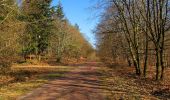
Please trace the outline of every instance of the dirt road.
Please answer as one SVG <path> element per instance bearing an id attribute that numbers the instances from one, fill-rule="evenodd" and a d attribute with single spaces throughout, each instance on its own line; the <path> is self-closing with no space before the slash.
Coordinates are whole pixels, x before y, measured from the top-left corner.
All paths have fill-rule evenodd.
<path id="1" fill-rule="evenodd" d="M 99 68 L 97 63 L 86 63 L 86 64 L 75 66 L 76 68 L 65 75 L 64 77 L 50 81 L 46 84 L 45 84 L 41 87 L 22 97 L 18 98 L 18 100 L 107 100 L 106 91 L 104 87 L 105 86 L 102 86 L 100 81 L 99 78 L 102 75 L 96 70 Z"/>

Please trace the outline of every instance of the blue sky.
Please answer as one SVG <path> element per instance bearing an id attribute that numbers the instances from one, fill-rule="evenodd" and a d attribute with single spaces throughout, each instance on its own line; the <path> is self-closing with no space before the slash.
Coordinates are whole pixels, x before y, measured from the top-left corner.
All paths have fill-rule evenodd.
<path id="1" fill-rule="evenodd" d="M 69 19 L 70 23 L 74 25 L 76 22 L 79 25 L 80 29 L 80 30 L 89 42 L 94 46 L 95 42 L 95 38 L 93 32 L 92 34 L 92 30 L 95 28 L 97 21 L 98 20 L 93 18 L 94 14 L 92 10 L 89 8 L 91 7 L 95 4 L 95 0 L 91 1 L 93 0 L 61 0 L 62 5 L 64 9 L 64 12 L 67 18 Z M 58 4 L 58 0 L 53 0 L 52 5 L 56 6 Z"/>

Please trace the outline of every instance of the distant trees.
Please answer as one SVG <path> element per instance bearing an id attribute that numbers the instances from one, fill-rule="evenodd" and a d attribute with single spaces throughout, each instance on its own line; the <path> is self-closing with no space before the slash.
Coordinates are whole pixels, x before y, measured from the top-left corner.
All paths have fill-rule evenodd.
<path id="1" fill-rule="evenodd" d="M 148 63 L 151 59 L 153 60 L 154 59 L 150 57 L 155 57 L 156 75 L 156 80 L 158 80 L 163 79 L 165 66 L 165 55 L 166 55 L 165 51 L 167 47 L 165 46 L 165 42 L 169 28 L 169 9 L 168 11 L 169 5 L 169 0 L 107 0 L 109 1 L 105 1 L 107 5 L 108 3 L 105 13 L 103 14 L 102 19 L 95 32 L 98 37 L 98 45 L 99 55 L 104 54 L 101 52 L 105 52 L 109 54 L 106 55 L 111 55 L 111 57 L 107 56 L 108 57 L 113 61 L 116 56 L 116 58 L 119 56 L 123 58 L 127 58 L 127 62 L 128 62 L 130 66 L 131 62 L 132 61 L 136 69 L 136 74 L 140 76 L 143 71 L 143 74 L 146 78 L 147 69 L 149 63 Z M 104 58 L 104 55 L 100 56 Z M 104 47 L 107 45 L 107 48 Z M 108 49 L 110 50 L 105 50 Z"/>
<path id="2" fill-rule="evenodd" d="M 85 39 L 81 34 L 75 27 L 71 25 L 66 21 L 62 21 L 56 20 L 55 22 L 54 20 L 55 29 L 57 30 L 54 30 L 54 34 L 51 35 L 50 42 L 50 49 L 51 53 L 54 57 L 55 54 L 57 62 L 61 62 L 62 59 L 70 59 L 75 58 L 73 59 L 78 59 L 82 56 L 83 57 L 85 57 L 92 52 L 90 52 L 88 50 L 93 51 L 93 49 L 91 45 Z"/>
<path id="3" fill-rule="evenodd" d="M 79 28 L 78 30 L 78 24 L 77 27 L 74 26 L 69 23 L 64 14 L 62 5 L 60 1 L 59 2 L 55 9 L 54 7 L 53 22 L 54 28 L 53 33 L 50 38 L 50 47 L 49 47 L 51 54 L 56 56 L 56 61 L 58 62 L 62 62 L 62 60 L 77 59 L 79 59 L 82 55 L 82 57 L 86 57 L 86 54 L 90 54 L 89 50 L 92 51 L 93 49 L 91 45 L 85 39 L 80 32 Z M 85 47 L 87 48 L 84 48 Z"/>
<path id="4" fill-rule="evenodd" d="M 56 10 L 54 15 L 60 20 L 63 21 L 61 20 L 65 20 L 65 16 L 63 10 L 63 8 L 60 0 L 57 6 L 56 5 Z"/>
<path id="5" fill-rule="evenodd" d="M 52 42 L 52 46 L 54 50 L 54 54 L 55 52 L 57 62 L 61 62 L 62 57 L 64 53 L 64 49 L 65 50 L 70 39 L 68 33 L 66 31 L 68 24 L 68 23 L 65 18 L 64 11 L 63 13 L 63 8 L 61 3 L 59 0 L 58 6 L 57 4 L 56 8 L 54 8 L 54 12 L 53 16 L 54 20 L 54 25 L 57 30 L 54 30 L 54 33 L 51 38 Z"/>

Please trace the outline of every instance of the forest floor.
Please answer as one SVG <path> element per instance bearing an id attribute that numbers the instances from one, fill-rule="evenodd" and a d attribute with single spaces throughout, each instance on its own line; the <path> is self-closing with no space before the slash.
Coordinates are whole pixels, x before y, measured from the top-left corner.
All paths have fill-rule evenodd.
<path id="1" fill-rule="evenodd" d="M 6 75 L 0 75 L 0 100 L 15 100 L 20 96 L 26 94 L 31 91 L 50 81 L 51 80 L 52 80 L 65 76 L 69 71 L 74 69 L 76 67 L 70 66 L 61 66 L 41 65 L 29 65 L 25 64 L 27 65 L 14 65 L 10 73 Z"/>
<path id="2" fill-rule="evenodd" d="M 112 67 L 104 67 L 103 63 L 89 62 L 91 63 L 86 63 L 75 66 L 75 69 L 70 71 L 67 75 L 51 81 L 39 88 L 33 91 L 26 95 L 19 98 L 21 100 L 169 100 L 170 98 L 170 69 L 168 68 L 166 73 L 166 77 L 164 81 L 159 81 L 159 82 L 154 80 L 154 73 L 155 69 L 151 68 L 148 73 L 147 78 L 137 77 L 134 73 L 134 69 L 133 67 L 129 67 L 122 65 L 115 65 Z"/>
<path id="3" fill-rule="evenodd" d="M 15 71 L 20 70 L 17 72 L 23 72 L 17 75 L 23 74 L 29 74 L 31 71 L 31 75 L 35 74 L 36 77 L 31 78 L 24 82 L 17 82 L 11 83 L 7 85 L 2 85 L 0 88 L 0 100 L 16 100 L 14 99 L 21 100 L 170 100 L 170 69 L 168 68 L 166 73 L 166 77 L 164 81 L 160 81 L 158 82 L 154 80 L 154 69 L 149 69 L 148 76 L 147 78 L 137 77 L 134 73 L 134 68 L 121 65 L 115 65 L 112 67 L 105 67 L 102 63 L 93 62 L 89 62 L 85 63 L 77 64 L 66 66 L 46 66 L 48 65 L 42 66 L 20 66 L 14 67 Z M 28 78 L 23 76 L 23 80 L 26 80 Z M 20 76 L 18 79 L 22 79 Z M 30 71 L 29 73 L 26 71 Z"/>
<path id="4" fill-rule="evenodd" d="M 141 77 L 136 76 L 134 71 L 136 70 L 132 67 L 128 67 L 125 65 L 115 65 L 111 67 L 103 67 L 102 69 L 103 77 L 102 79 L 104 83 L 109 90 L 111 94 L 110 97 L 111 100 L 170 100 L 170 68 L 167 68 L 166 70 L 165 79 L 162 81 L 155 81 L 155 71 L 154 66 L 149 68 L 147 73 L 147 78 Z"/>
<path id="5" fill-rule="evenodd" d="M 24 96 L 22 96 L 19 98 L 17 99 L 22 100 L 108 100 L 107 92 L 106 87 L 101 84 L 102 83 L 100 80 L 101 74 L 102 73 L 98 72 L 100 67 L 94 62 L 89 62 L 91 63 L 86 63 L 74 66 L 77 67 L 73 70 L 72 70 L 63 77 L 57 78 L 45 84 Z"/>

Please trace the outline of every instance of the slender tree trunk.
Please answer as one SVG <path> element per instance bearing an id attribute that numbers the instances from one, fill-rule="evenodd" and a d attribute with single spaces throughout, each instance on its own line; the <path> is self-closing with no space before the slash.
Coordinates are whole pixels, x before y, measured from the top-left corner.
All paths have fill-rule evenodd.
<path id="1" fill-rule="evenodd" d="M 133 50 L 133 46 L 132 48 L 130 41 L 129 44 L 130 52 L 133 62 L 136 72 L 136 75 L 139 75 L 139 77 L 141 73 L 140 68 L 140 61 L 139 56 L 137 51 Z"/>
<path id="2" fill-rule="evenodd" d="M 165 70 L 165 67 L 163 63 L 165 63 L 161 60 L 161 67 L 163 67 L 161 68 L 161 80 L 163 80 L 164 79 L 164 70 Z M 162 59 L 162 58 L 161 58 Z"/>
<path id="3" fill-rule="evenodd" d="M 162 49 L 161 52 L 161 58 L 160 56 L 161 62 L 161 75 L 160 79 L 163 80 L 164 76 L 164 72 L 165 68 L 164 63 L 164 55 L 163 57 L 164 53 Z"/>
<path id="4" fill-rule="evenodd" d="M 129 46 L 130 52 L 134 66 L 135 67 L 136 75 L 139 75 L 139 69 L 138 64 L 135 53 L 134 52 L 130 42 L 129 41 Z"/>
<path id="5" fill-rule="evenodd" d="M 140 76 L 141 74 L 141 70 L 140 61 L 140 57 L 138 51 L 136 57 L 137 55 L 136 59 L 137 57 L 137 71 L 139 72 L 136 74 Z"/>
<path id="6" fill-rule="evenodd" d="M 145 78 L 147 76 L 147 72 L 148 62 L 148 47 L 149 43 L 148 42 L 148 37 L 146 32 L 146 36 L 145 45 L 146 43 L 145 50 L 145 54 L 144 65 L 143 74 Z"/>
<path id="7" fill-rule="evenodd" d="M 134 60 L 133 60 L 136 71 L 136 75 L 138 75 L 138 71 L 137 62 Z"/>
<path id="8" fill-rule="evenodd" d="M 161 54 L 158 48 L 156 51 L 156 80 L 160 80 L 160 76 L 161 72 L 160 73 L 161 69 Z"/>

